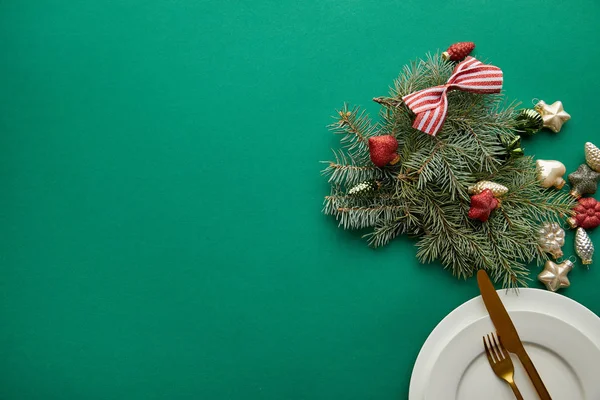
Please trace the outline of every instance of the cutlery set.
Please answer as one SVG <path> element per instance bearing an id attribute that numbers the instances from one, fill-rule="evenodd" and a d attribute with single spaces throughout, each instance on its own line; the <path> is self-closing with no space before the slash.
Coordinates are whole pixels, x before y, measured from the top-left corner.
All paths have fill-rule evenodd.
<path id="1" fill-rule="evenodd" d="M 483 301 L 496 330 L 497 336 L 492 333 L 483 337 L 484 346 L 488 360 L 495 374 L 509 384 L 517 399 L 523 399 L 514 381 L 514 367 L 509 353 L 515 354 L 519 359 L 531 380 L 541 400 L 551 400 L 551 397 L 533 363 L 526 352 L 515 327 L 485 270 L 478 270 L 477 279 Z"/>

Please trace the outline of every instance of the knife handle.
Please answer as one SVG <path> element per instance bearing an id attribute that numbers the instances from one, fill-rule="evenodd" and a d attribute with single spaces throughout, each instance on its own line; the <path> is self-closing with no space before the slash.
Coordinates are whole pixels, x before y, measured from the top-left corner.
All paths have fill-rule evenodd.
<path id="1" fill-rule="evenodd" d="M 551 400 L 551 397 L 533 363 L 525 351 L 524 351 L 517 354 L 519 358 L 535 388 L 541 400 Z"/>

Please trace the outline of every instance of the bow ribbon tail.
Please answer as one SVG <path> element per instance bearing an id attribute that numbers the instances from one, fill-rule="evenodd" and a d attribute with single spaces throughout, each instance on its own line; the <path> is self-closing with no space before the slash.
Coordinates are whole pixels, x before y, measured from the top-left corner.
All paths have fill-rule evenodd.
<path id="1" fill-rule="evenodd" d="M 416 114 L 416 117 L 413 123 L 413 128 L 419 130 L 432 136 L 435 136 L 440 129 L 446 119 L 448 102 L 447 103 L 447 98 L 444 94 L 440 99 L 438 105 L 434 108 Z"/>

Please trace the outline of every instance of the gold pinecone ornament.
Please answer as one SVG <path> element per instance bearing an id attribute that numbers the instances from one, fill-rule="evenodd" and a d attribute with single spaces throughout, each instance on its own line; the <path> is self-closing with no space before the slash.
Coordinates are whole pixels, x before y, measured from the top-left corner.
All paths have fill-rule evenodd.
<path id="1" fill-rule="evenodd" d="M 600 149 L 591 142 L 587 142 L 585 145 L 585 155 L 586 161 L 589 167 L 595 171 L 600 173 Z"/>
<path id="2" fill-rule="evenodd" d="M 488 189 L 492 191 L 493 195 L 497 198 L 502 196 L 508 192 L 508 188 L 506 186 L 490 181 L 484 181 L 486 180 L 477 182 L 475 185 L 468 187 L 468 194 L 473 195 L 479 194 L 485 190 Z"/>
<path id="3" fill-rule="evenodd" d="M 565 232 L 558 223 L 552 222 L 545 222 L 537 233 L 539 233 L 538 242 L 540 249 L 544 252 L 551 254 L 554 259 L 557 259 L 563 256 L 562 246 L 565 244 Z"/>

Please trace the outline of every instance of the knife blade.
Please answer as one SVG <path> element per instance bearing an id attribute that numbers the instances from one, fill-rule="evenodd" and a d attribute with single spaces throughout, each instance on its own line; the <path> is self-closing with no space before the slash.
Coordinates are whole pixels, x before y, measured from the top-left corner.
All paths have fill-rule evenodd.
<path id="1" fill-rule="evenodd" d="M 550 395 L 546 388 L 533 363 L 526 352 L 512 321 L 497 293 L 487 273 L 483 270 L 479 270 L 477 274 L 477 280 L 481 295 L 486 308 L 501 340 L 506 349 L 510 352 L 516 354 L 523 365 L 538 394 L 542 400 L 551 400 Z"/>

